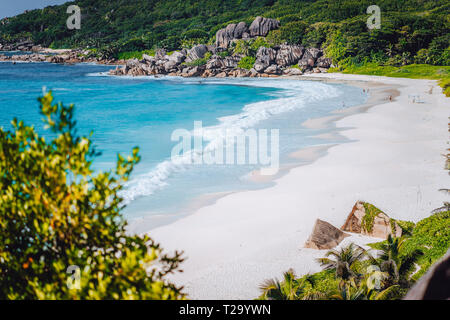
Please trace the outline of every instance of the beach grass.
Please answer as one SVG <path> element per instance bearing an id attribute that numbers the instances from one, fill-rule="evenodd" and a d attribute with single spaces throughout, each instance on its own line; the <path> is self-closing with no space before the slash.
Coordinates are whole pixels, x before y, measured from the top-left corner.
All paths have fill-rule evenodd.
<path id="1" fill-rule="evenodd" d="M 330 68 L 328 72 L 339 72 L 347 74 L 354 74 L 369 75 L 416 79 L 424 79 L 439 80 L 439 84 L 444 90 L 445 95 L 450 97 L 450 66 L 436 66 L 424 64 L 414 64 L 397 67 L 395 66 L 384 66 L 373 63 L 365 63 L 361 65 L 350 64 L 340 68 Z"/>

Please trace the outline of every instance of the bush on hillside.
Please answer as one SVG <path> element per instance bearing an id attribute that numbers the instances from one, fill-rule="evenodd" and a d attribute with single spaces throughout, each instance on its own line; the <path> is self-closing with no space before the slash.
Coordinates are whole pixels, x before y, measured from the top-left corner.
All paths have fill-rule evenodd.
<path id="1" fill-rule="evenodd" d="M 39 99 L 41 112 L 47 127 L 53 132 L 48 140 L 38 134 L 35 129 L 16 119 L 12 121 L 13 131 L 0 130 L 0 299 L 183 299 L 182 289 L 167 281 L 166 276 L 177 270 L 182 259 L 177 251 L 173 256 L 163 253 L 161 247 L 147 236 L 128 235 L 125 231 L 127 224 L 121 214 L 124 206 L 120 193 L 139 159 L 138 148 L 133 149 L 132 155 L 126 158 L 119 154 L 115 170 L 95 173 L 90 166 L 97 155 L 88 136 L 78 136 L 73 105 L 67 106 L 54 102 L 51 91 Z"/>

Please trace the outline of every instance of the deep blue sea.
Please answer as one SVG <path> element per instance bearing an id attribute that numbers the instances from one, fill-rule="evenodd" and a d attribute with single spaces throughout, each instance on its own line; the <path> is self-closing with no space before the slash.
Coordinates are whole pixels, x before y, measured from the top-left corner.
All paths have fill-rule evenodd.
<path id="1" fill-rule="evenodd" d="M 135 77 L 112 77 L 104 74 L 113 67 L 89 64 L 59 65 L 44 63 L 13 63 L 3 62 L 0 66 L 0 127 L 11 129 L 10 121 L 16 117 L 35 127 L 40 133 L 45 135 L 38 108 L 37 97 L 41 96 L 44 88 L 53 91 L 55 99 L 66 104 L 74 103 L 80 133 L 87 135 L 92 129 L 95 146 L 102 154 L 94 163 L 95 171 L 114 169 L 117 153 L 129 154 L 134 146 L 139 146 L 142 159 L 135 169 L 124 196 L 128 205 L 123 215 L 132 222 L 143 218 L 150 227 L 169 222 L 184 215 L 195 200 L 204 195 L 239 190 L 266 187 L 271 183 L 253 182 L 246 177 L 260 165 L 180 165 L 171 161 L 171 150 L 178 142 L 170 140 L 174 129 L 194 130 L 194 121 L 200 121 L 210 137 L 210 147 L 217 140 L 225 129 L 238 130 L 253 128 L 279 129 L 280 143 L 280 160 L 283 166 L 294 162 L 288 154 L 303 147 L 327 143 L 313 137 L 322 131 L 302 128 L 301 123 L 307 119 L 325 116 L 334 110 L 361 104 L 368 98 L 358 88 L 340 84 L 327 84 L 323 82 L 274 79 L 198 79 Z"/>

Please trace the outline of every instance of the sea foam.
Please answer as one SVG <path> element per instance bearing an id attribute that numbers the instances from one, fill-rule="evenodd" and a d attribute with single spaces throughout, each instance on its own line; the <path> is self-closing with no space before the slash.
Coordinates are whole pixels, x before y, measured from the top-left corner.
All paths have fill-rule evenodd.
<path id="1" fill-rule="evenodd" d="M 220 122 L 216 125 L 203 128 L 202 133 L 203 139 L 207 142 L 203 150 L 194 150 L 187 154 L 172 159 L 167 159 L 157 165 L 149 172 L 136 177 L 128 183 L 122 195 L 126 203 L 130 202 L 139 197 L 151 195 L 156 191 L 167 186 L 167 180 L 173 173 L 189 169 L 189 161 L 200 158 L 207 152 L 214 152 L 218 146 L 222 146 L 226 133 L 237 135 L 261 122 L 279 114 L 303 108 L 310 102 L 339 96 L 339 90 L 335 87 L 325 83 L 293 80 L 242 79 L 187 79 L 162 77 L 151 79 L 155 80 L 176 81 L 181 84 L 196 83 L 200 82 L 205 85 L 212 84 L 255 86 L 262 87 L 283 89 L 280 94 L 274 95 L 274 99 L 245 105 L 241 113 L 217 119 Z"/>

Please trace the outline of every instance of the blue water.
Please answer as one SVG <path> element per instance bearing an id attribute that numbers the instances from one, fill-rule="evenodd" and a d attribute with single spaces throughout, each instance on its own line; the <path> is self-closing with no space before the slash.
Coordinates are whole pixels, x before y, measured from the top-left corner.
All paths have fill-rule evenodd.
<path id="1" fill-rule="evenodd" d="M 21 51 L 0 51 L 0 54 L 8 56 L 19 55 L 26 55 L 31 54 L 31 52 Z"/>
<path id="2" fill-rule="evenodd" d="M 321 131 L 302 128 L 300 124 L 307 119 L 325 116 L 334 110 L 364 103 L 367 98 L 358 88 L 339 84 L 328 84 L 310 81 L 251 79 L 234 79 L 216 80 L 168 78 L 135 78 L 111 77 L 103 74 L 113 67 L 86 64 L 70 65 L 59 65 L 44 63 L 0 63 L 0 126 L 10 130 L 10 121 L 15 116 L 35 126 L 38 131 L 45 135 L 36 98 L 42 94 L 43 87 L 52 90 L 57 101 L 76 104 L 76 116 L 80 133 L 85 134 L 94 131 L 93 139 L 96 147 L 102 154 L 93 165 L 96 171 L 114 168 L 117 153 L 129 154 L 134 146 L 139 146 L 142 159 L 135 170 L 124 194 L 128 205 L 124 213 L 129 220 L 145 218 L 151 227 L 181 217 L 192 201 L 203 194 L 264 187 L 268 185 L 250 181 L 246 177 L 253 170 L 258 169 L 259 165 L 174 165 L 170 158 L 171 150 L 178 143 L 171 140 L 171 134 L 176 129 L 193 130 L 194 121 L 201 121 L 214 137 L 224 129 L 246 129 L 251 128 L 280 129 L 280 158 L 283 165 L 294 161 L 287 155 L 302 147 L 325 143 L 313 137 Z"/>

